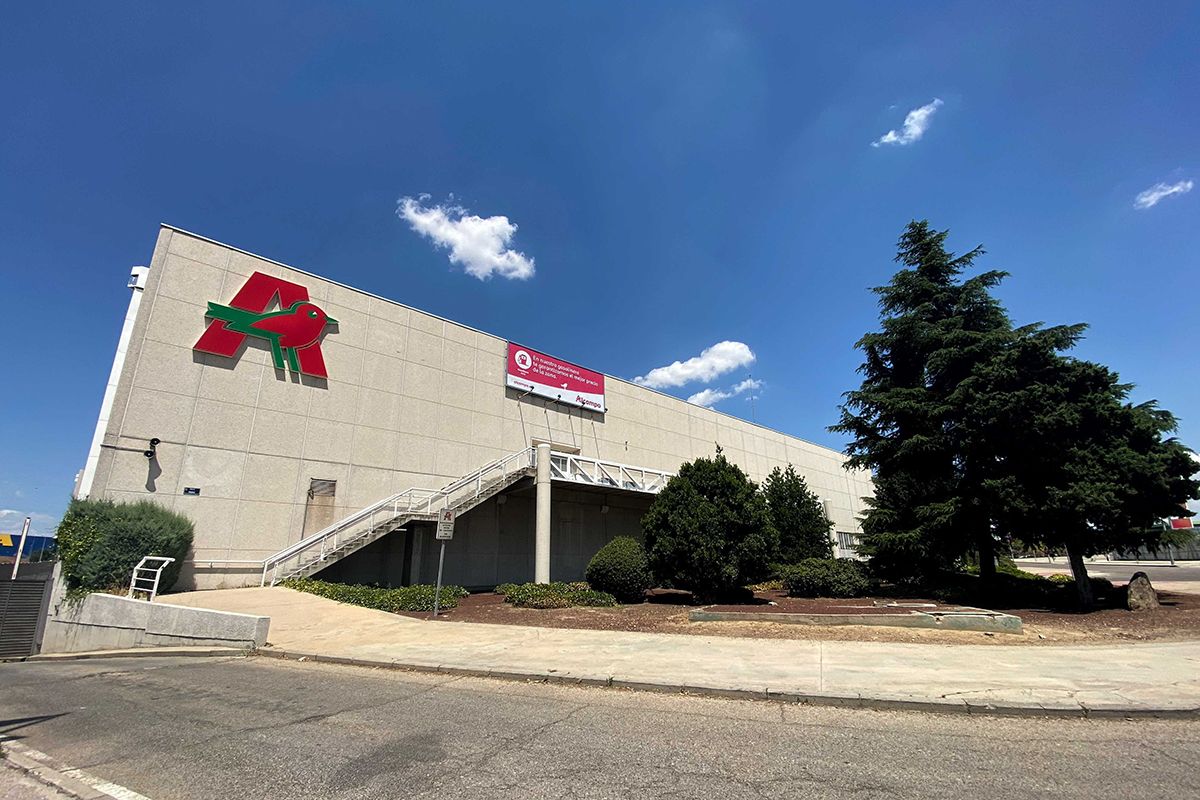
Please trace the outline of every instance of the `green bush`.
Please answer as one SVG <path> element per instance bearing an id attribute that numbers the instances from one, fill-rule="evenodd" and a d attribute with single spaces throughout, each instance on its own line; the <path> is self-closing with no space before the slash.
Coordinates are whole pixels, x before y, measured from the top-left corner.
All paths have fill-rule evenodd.
<path id="1" fill-rule="evenodd" d="M 678 472 L 655 498 L 641 521 L 650 568 L 659 585 L 691 591 L 705 600 L 726 597 L 747 585 L 769 577 L 769 564 L 778 549 L 779 537 L 769 518 L 766 501 L 744 472 L 718 452 L 714 458 L 700 458 L 682 465 Z"/>
<path id="2" fill-rule="evenodd" d="M 1078 596 L 1073 575 L 1040 576 L 1020 570 L 1012 571 L 999 571 L 992 586 L 984 587 L 976 574 L 945 574 L 930 592 L 938 600 L 997 608 L 1074 608 L 1078 606 Z M 1099 601 L 1116 598 L 1116 592 L 1110 580 L 1104 578 L 1089 577 L 1094 597 Z"/>
<path id="3" fill-rule="evenodd" d="M 514 583 L 504 583 L 496 586 L 494 590 L 494 593 L 504 596 L 516 588 L 518 585 Z"/>
<path id="4" fill-rule="evenodd" d="M 781 569 L 781 578 L 789 596 L 798 597 L 859 597 L 867 593 L 870 588 L 864 565 L 852 559 L 827 559 L 809 558 Z"/>
<path id="5" fill-rule="evenodd" d="M 283 585 L 294 590 L 310 593 L 336 601 L 393 613 L 400 611 L 420 612 L 433 611 L 436 587 L 428 584 L 389 588 L 361 585 L 335 583 L 307 578 L 293 578 L 283 581 Z M 469 592 L 460 586 L 442 585 L 440 599 L 440 609 L 456 608 L 459 600 L 468 596 Z"/>
<path id="6" fill-rule="evenodd" d="M 143 557 L 150 555 L 174 558 L 174 562 L 165 567 L 160 577 L 159 592 L 169 591 L 177 581 L 182 564 L 192 544 L 193 526 L 190 520 L 151 501 L 118 504 L 108 500 L 76 500 L 71 501 L 57 531 L 57 543 L 65 582 L 71 593 L 119 589 L 129 585 L 133 569 Z"/>
<path id="7" fill-rule="evenodd" d="M 565 608 L 575 606 L 610 607 L 618 605 L 616 598 L 611 594 L 590 588 L 586 583 L 571 583 L 554 582 L 547 584 L 530 583 L 514 586 L 505 593 L 505 601 L 517 607 L 541 609 Z"/>
<path id="8" fill-rule="evenodd" d="M 653 582 L 649 569 L 646 552 L 641 543 L 631 537 L 623 536 L 614 539 L 602 547 L 591 559 L 585 573 L 588 584 L 597 590 L 611 594 L 624 603 L 638 603 L 644 600 L 645 591 L 651 587 Z"/>
<path id="9" fill-rule="evenodd" d="M 830 535 L 831 525 L 819 497 L 809 489 L 805 480 L 789 462 L 785 470 L 775 466 L 760 488 L 766 502 L 770 520 L 779 535 L 779 559 L 789 563 L 795 563 L 808 558 L 833 558 L 833 550 Z"/>

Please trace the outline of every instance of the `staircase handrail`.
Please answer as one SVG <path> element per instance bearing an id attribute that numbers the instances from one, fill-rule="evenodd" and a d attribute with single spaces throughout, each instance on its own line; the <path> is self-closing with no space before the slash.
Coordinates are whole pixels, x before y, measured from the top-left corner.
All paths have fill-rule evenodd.
<path id="1" fill-rule="evenodd" d="M 499 469 L 501 477 L 507 475 L 517 464 L 521 470 L 533 466 L 534 448 L 526 448 L 489 463 L 437 490 L 413 487 L 387 497 L 345 517 L 285 548 L 265 558 L 262 563 L 262 585 L 266 585 L 267 573 L 274 567 L 326 542 L 390 507 L 390 519 L 406 514 L 433 514 L 439 502 L 441 508 L 447 508 L 476 498 L 482 491 L 487 475 Z M 451 501 L 462 489 L 472 486 L 475 490 L 473 494 Z"/>

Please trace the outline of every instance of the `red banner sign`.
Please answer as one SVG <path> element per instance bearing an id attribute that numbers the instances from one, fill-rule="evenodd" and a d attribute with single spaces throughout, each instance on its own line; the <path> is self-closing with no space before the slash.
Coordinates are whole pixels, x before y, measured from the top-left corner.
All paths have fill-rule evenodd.
<path id="1" fill-rule="evenodd" d="M 508 387 L 567 404 L 604 413 L 606 409 L 604 393 L 604 375 L 510 342 L 508 348 L 507 378 L 506 383 Z"/>

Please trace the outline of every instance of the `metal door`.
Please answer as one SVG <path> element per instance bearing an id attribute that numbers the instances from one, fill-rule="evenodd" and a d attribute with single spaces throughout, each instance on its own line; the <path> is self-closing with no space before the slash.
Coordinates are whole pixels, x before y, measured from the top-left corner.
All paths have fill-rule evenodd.
<path id="1" fill-rule="evenodd" d="M 0 577 L 0 659 L 15 659 L 27 657 L 37 652 L 41 630 L 50 594 L 52 571 L 45 569 L 29 569 L 38 565 L 22 565 L 22 572 L 15 580 L 7 575 Z M 53 566 L 47 562 L 46 567 Z"/>

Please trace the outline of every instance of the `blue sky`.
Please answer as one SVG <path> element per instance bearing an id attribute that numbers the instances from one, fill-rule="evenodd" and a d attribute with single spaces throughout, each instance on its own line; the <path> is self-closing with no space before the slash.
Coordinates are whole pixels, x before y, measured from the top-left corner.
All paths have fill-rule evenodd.
<path id="1" fill-rule="evenodd" d="M 31 512 L 44 530 L 60 514 L 85 457 L 127 298 L 128 266 L 147 263 L 161 220 L 632 380 L 722 342 L 743 343 L 755 361 L 667 391 L 687 397 L 707 388 L 726 393 L 750 374 L 764 385 L 716 403 L 720 410 L 757 419 L 766 425 L 838 448 L 843 441 L 828 432 L 842 392 L 856 385 L 854 341 L 877 322 L 871 287 L 889 279 L 896 237 L 912 217 L 949 229 L 955 249 L 986 245 L 984 266 L 1012 271 L 1000 293 L 1016 321 L 1090 322 L 1080 355 L 1105 362 L 1181 417 L 1184 442 L 1200 444 L 1200 382 L 1195 367 L 1200 191 L 1183 191 L 1200 178 L 1199 7 L 1194 3 L 821 4 L 775 3 L 330 3 L 8 5 L 0 31 L 0 284 L 9 328 L 0 415 L 0 532 Z M 424 236 L 396 214 L 400 197 L 413 198 Z M 1135 198 L 1160 184 L 1177 190 L 1140 209 Z M 459 264 L 434 242 L 459 236 Z"/>

